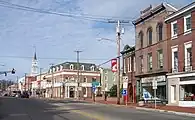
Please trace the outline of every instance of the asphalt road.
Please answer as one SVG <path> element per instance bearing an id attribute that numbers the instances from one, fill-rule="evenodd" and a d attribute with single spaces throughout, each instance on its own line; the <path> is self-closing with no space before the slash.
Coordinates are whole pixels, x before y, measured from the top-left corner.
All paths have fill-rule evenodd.
<path id="1" fill-rule="evenodd" d="M 31 99 L 9 98 L 0 98 L 0 120 L 152 120 L 150 119 L 159 120 L 195 120 L 195 118 L 191 118 L 186 116 L 181 116 L 173 114 L 167 113 L 152 112 L 148 111 L 137 110 L 133 108 L 128 108 L 111 106 L 107 105 L 89 103 L 85 102 L 81 102 L 69 100 L 46 100 L 48 101 L 43 100 Z"/>

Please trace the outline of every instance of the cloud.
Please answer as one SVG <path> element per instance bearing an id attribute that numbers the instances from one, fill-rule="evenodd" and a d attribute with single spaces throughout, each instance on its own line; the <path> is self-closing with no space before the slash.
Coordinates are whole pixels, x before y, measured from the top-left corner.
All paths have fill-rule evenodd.
<path id="1" fill-rule="evenodd" d="M 0 7 L 1 12 L 0 15 L 0 39 L 1 43 L 0 45 L 1 49 L 0 54 L 6 56 L 4 55 L 27 56 L 33 56 L 34 48 L 33 50 L 33 45 L 36 45 L 38 58 L 40 67 L 47 68 L 50 63 L 57 63 L 65 61 L 76 61 L 76 53 L 73 51 L 78 49 L 82 50 L 81 57 L 81 62 L 92 62 L 98 64 L 103 62 L 107 59 L 111 58 L 116 56 L 116 43 L 112 42 L 104 41 L 100 42 L 96 39 L 100 37 L 116 40 L 115 30 L 116 24 L 98 22 L 87 20 L 69 17 L 34 12 L 30 12 L 22 10 L 10 9 L 11 8 Z M 109 18 L 116 20 L 119 19 L 124 19 L 133 20 L 139 15 L 139 11 L 143 9 L 151 4 L 158 4 L 162 2 L 159 0 L 149 0 L 145 1 L 141 0 L 138 1 L 128 0 L 63 0 L 9 0 L 8 2 L 31 7 L 39 9 L 43 9 L 49 11 L 53 11 L 62 13 L 67 14 L 72 13 L 77 15 L 100 18 L 105 21 Z M 27 58 L 13 58 L 8 60 L 8 58 L 4 58 L 3 62 L 11 67 L 16 67 L 20 72 L 21 77 L 24 72 L 29 72 L 31 65 L 31 59 Z M 123 26 L 125 29 L 125 33 L 122 37 L 122 43 L 123 47 L 126 44 L 134 45 L 134 28 L 131 24 L 124 24 Z M 183 6 L 191 1 L 183 0 L 178 1 L 176 0 L 167 1 L 177 6 Z M 48 58 L 63 58 L 65 59 L 39 59 L 42 58 Z"/>

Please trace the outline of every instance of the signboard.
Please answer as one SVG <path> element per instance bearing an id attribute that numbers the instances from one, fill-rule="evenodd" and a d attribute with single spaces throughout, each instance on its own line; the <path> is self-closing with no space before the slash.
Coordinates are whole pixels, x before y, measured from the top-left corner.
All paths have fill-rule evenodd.
<path id="1" fill-rule="evenodd" d="M 153 89 L 157 89 L 157 81 L 154 79 L 152 83 Z"/>
<path id="2" fill-rule="evenodd" d="M 112 59 L 111 62 L 111 66 L 112 72 L 117 72 L 117 59 Z"/>
<path id="3" fill-rule="evenodd" d="M 125 89 L 123 89 L 122 94 L 124 96 L 128 95 L 127 94 L 127 90 Z"/>

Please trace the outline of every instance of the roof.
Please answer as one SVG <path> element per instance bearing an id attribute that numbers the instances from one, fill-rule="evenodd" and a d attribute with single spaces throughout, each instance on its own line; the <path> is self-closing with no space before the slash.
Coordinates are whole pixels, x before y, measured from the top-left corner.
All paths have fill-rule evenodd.
<path id="1" fill-rule="evenodd" d="M 152 7 L 150 4 L 150 7 L 145 9 L 146 10 L 141 11 L 141 16 L 139 18 L 132 22 L 135 26 L 136 25 L 142 22 L 143 21 L 144 21 L 158 13 L 164 10 L 166 10 L 170 12 L 172 11 L 173 12 L 177 11 L 177 9 L 171 5 L 167 3 L 161 3 L 161 4 L 155 7 Z"/>
<path id="2" fill-rule="evenodd" d="M 53 66 L 54 67 L 58 67 L 63 66 L 65 68 L 70 68 L 68 67 L 72 64 L 75 70 L 76 68 L 77 70 L 77 62 L 63 62 L 65 63 L 61 63 Z M 80 62 L 79 64 L 80 66 L 83 65 L 85 66 L 85 69 L 87 69 L 91 67 L 92 66 L 94 66 L 96 70 L 96 65 L 92 63 L 82 63 Z M 51 66 L 49 69 L 50 69 L 53 67 Z"/>
<path id="3" fill-rule="evenodd" d="M 187 5 L 176 11 L 168 16 L 167 17 L 165 20 L 165 22 L 174 18 L 186 12 L 195 8 L 195 2 L 191 2 L 193 3 Z"/>
<path id="4" fill-rule="evenodd" d="M 135 50 L 135 46 L 130 47 L 129 45 L 125 45 L 125 46 L 123 50 L 124 51 L 121 51 L 122 56 L 123 55 L 130 52 L 134 52 Z"/>

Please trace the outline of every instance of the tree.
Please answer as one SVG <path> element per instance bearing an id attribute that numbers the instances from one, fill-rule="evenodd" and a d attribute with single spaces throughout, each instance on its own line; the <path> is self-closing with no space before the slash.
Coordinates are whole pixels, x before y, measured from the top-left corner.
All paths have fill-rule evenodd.
<path id="1" fill-rule="evenodd" d="M 110 89 L 110 96 L 113 97 L 117 97 L 117 85 L 113 85 Z"/>

